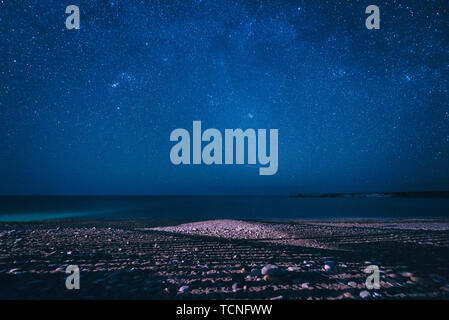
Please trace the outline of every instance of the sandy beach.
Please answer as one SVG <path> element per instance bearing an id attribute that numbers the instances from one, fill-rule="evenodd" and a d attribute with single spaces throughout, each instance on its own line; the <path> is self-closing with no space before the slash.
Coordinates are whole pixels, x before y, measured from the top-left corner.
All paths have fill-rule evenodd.
<path id="1" fill-rule="evenodd" d="M 215 220 L 194 222 L 154 221 L 80 221 L 17 223 L 0 223 L 0 299 L 449 299 L 449 220 L 424 220 L 341 220 L 265 221 Z M 364 286 L 367 275 L 362 271 L 369 265 L 376 265 L 380 268 L 381 288 L 369 290 Z M 65 286 L 67 265 L 79 265 L 81 290 L 67 290 Z"/>

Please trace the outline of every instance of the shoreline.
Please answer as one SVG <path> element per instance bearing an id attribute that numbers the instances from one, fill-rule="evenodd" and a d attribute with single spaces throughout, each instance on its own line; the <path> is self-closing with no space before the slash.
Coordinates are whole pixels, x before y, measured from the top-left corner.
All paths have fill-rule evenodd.
<path id="1" fill-rule="evenodd" d="M 16 223 L 0 223 L 0 298 L 5 299 L 397 299 L 449 299 L 449 219 L 396 219 L 370 221 L 366 219 L 323 219 L 288 221 L 228 220 L 208 220 L 197 221 L 160 219 L 156 220 L 100 221 L 59 221 Z M 81 290 L 70 290 L 65 289 L 65 268 L 69 265 L 79 265 L 81 276 Z M 368 291 L 365 286 L 366 274 L 362 271 L 369 265 L 378 265 L 381 272 L 381 289 Z M 271 274 L 262 274 L 268 264 L 278 271 Z"/>

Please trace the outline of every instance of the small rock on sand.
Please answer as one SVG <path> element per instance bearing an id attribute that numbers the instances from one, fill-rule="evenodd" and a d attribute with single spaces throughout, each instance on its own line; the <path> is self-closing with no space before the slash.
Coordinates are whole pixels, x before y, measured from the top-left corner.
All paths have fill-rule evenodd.
<path id="1" fill-rule="evenodd" d="M 183 285 L 185 286 L 181 286 L 178 291 L 180 293 L 185 293 L 189 291 L 189 286 Z"/>
<path id="2" fill-rule="evenodd" d="M 325 271 L 329 271 L 335 268 L 335 262 L 331 261 L 327 261 L 324 266 L 323 268 Z"/>
<path id="3" fill-rule="evenodd" d="M 300 269 L 299 267 L 295 266 L 289 266 L 287 270 L 291 272 L 299 271 Z"/>
<path id="4" fill-rule="evenodd" d="M 22 273 L 20 268 L 14 268 L 8 271 L 10 272 L 7 273 L 14 274 L 20 274 Z"/>
<path id="5" fill-rule="evenodd" d="M 353 299 L 354 298 L 352 294 L 348 292 L 344 292 L 346 293 L 343 293 L 343 297 L 349 299 Z"/>
<path id="6" fill-rule="evenodd" d="M 242 288 L 242 284 L 239 282 L 237 282 L 233 284 L 232 287 L 233 292 L 236 292 L 241 290 Z"/>
<path id="7" fill-rule="evenodd" d="M 361 291 L 360 294 L 359 294 L 362 299 L 366 299 L 370 297 L 371 295 L 368 291 L 364 290 L 365 291 Z"/>
<path id="8" fill-rule="evenodd" d="M 412 278 L 413 274 L 409 272 L 403 272 L 402 271 L 401 276 L 410 278 L 411 276 Z"/>
<path id="9" fill-rule="evenodd" d="M 279 268 L 276 266 L 271 264 L 267 264 L 262 268 L 261 273 L 263 275 L 271 275 L 275 274 L 279 272 Z"/>

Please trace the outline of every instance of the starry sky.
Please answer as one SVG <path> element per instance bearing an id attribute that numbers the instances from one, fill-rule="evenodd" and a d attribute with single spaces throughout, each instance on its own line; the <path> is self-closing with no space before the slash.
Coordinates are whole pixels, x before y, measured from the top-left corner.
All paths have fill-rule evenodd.
<path id="1" fill-rule="evenodd" d="M 374 1 L 308 0 L 146 0 L 78 1 L 52 0 L 0 0 L 0 194 L 84 194 L 88 195 L 169 194 L 290 194 L 294 193 L 449 190 L 449 5 L 447 0 Z M 201 120 L 204 128 L 252 128 L 279 129 L 279 169 L 275 176 L 259 176 L 259 165 L 203 165 L 175 166 L 170 161 L 170 132 L 176 128 L 192 129 L 193 120 Z M 67 30 L 65 7 L 72 4 L 78 5 L 81 12 L 81 30 Z M 372 4 L 379 6 L 381 17 L 380 30 L 367 30 L 365 8 Z"/>

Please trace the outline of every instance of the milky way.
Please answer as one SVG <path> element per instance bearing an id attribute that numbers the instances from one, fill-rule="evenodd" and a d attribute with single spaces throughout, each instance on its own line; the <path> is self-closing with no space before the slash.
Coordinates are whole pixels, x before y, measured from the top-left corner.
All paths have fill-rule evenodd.
<path id="1" fill-rule="evenodd" d="M 288 194 L 296 192 L 336 192 L 449 190 L 449 5 L 447 0 L 375 1 L 263 0 L 257 1 L 208 0 L 156 1 L 78 1 L 81 25 L 79 30 L 67 30 L 65 7 L 73 3 L 59 0 L 4 1 L 0 2 L 0 194 L 234 194 L 249 193 Z M 275 176 L 258 176 L 258 166 L 175 166 L 169 161 L 170 133 L 175 128 L 190 128 L 193 120 L 201 120 L 206 128 L 279 128 L 279 169 Z M 367 30 L 365 8 L 371 4 L 380 6 L 380 30 Z"/>

